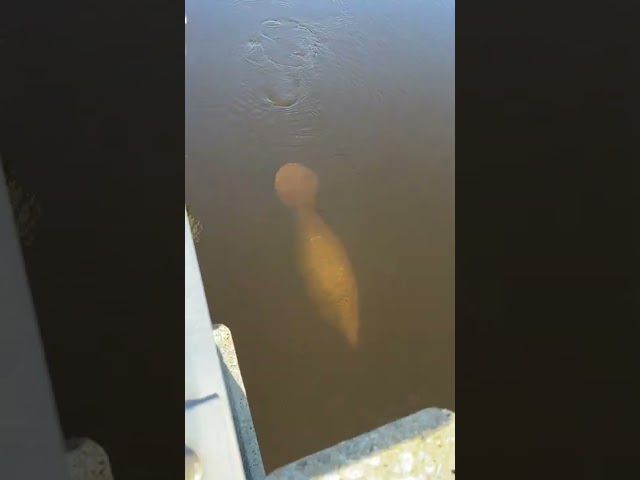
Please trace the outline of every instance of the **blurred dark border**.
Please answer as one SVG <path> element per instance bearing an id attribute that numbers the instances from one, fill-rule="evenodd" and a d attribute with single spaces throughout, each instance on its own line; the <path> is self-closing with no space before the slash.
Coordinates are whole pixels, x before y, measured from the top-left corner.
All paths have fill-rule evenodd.
<path id="1" fill-rule="evenodd" d="M 1 89 L 0 147 L 20 186 L 33 195 L 41 204 L 41 215 L 34 229 L 33 242 L 23 250 L 62 425 L 66 436 L 88 436 L 102 445 L 109 454 L 115 478 L 181 478 L 183 425 L 184 185 L 184 8 L 183 2 L 34 2 L 3 4 L 0 29 Z"/>
<path id="2" fill-rule="evenodd" d="M 639 88 L 640 58 L 632 2 L 456 2 L 456 299 L 456 394 L 458 470 L 489 478 L 620 478 L 634 472 L 638 395 L 634 385 L 638 370 L 636 326 L 639 318 L 638 234 Z"/>
<path id="3" fill-rule="evenodd" d="M 633 471 L 638 398 L 634 384 L 637 376 L 638 258 L 639 60 L 633 3 L 465 2 L 457 2 L 456 77 L 457 361 L 458 469 L 488 473 L 492 478 L 618 478 Z M 68 435 L 90 435 L 109 451 L 116 478 L 172 478 L 180 473 L 182 379 L 183 191 L 183 4 L 88 2 L 73 4 L 40 1 L 21 4 L 20 11 L 1 14 L 2 118 L 0 144 L 17 177 L 43 204 L 38 236 L 25 255 L 63 426 Z"/>

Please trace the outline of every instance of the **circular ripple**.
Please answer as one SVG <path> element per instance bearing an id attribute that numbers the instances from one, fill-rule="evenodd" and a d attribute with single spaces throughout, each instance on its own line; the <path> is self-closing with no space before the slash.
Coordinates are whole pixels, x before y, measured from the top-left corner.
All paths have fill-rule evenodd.
<path id="1" fill-rule="evenodd" d="M 302 96 L 302 88 L 303 84 L 301 78 L 286 74 L 274 79 L 266 88 L 267 99 L 274 105 L 280 107 L 289 107 L 294 105 Z"/>
<path id="2" fill-rule="evenodd" d="M 272 62 L 277 65 L 292 67 L 299 67 L 310 66 L 309 63 L 312 62 L 313 56 L 317 54 L 320 48 L 318 40 L 311 28 L 299 22 L 292 20 L 267 20 L 262 23 L 261 33 L 262 45 L 266 57 Z"/>
<path id="3" fill-rule="evenodd" d="M 265 96 L 272 105 L 279 107 L 290 107 L 296 104 L 304 95 L 306 86 L 314 68 L 314 59 L 321 51 L 321 44 L 311 27 L 295 20 L 288 19 L 278 20 L 264 20 L 260 26 L 260 33 L 247 42 L 245 59 L 260 69 L 266 77 Z"/>

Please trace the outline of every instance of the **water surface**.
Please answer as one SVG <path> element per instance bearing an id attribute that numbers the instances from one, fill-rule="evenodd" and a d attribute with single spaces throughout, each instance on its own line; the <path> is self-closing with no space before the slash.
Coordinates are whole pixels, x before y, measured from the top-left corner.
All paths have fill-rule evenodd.
<path id="1" fill-rule="evenodd" d="M 316 0 L 189 0 L 187 4 L 186 111 L 186 200 L 204 227 L 197 248 L 212 317 L 232 330 L 267 471 L 430 405 L 454 409 L 454 2 L 409 0 Z M 313 212 L 345 254 L 357 285 L 359 308 L 357 349 L 327 319 L 309 291 L 296 254 L 296 215 L 279 199 L 273 182 L 281 166 L 300 163 L 316 175 L 318 186 Z"/>

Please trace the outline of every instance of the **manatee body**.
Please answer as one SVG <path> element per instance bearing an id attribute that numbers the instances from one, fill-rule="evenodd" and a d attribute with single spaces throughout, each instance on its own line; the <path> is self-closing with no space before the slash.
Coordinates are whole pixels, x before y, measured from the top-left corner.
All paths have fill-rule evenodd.
<path id="1" fill-rule="evenodd" d="M 315 206 L 319 180 L 314 172 L 301 164 L 292 163 L 284 165 L 278 172 L 275 181 L 275 189 L 281 201 L 294 212 L 296 233 L 297 263 L 306 285 L 309 297 L 327 322 L 340 331 L 349 345 L 354 349 L 358 347 L 360 332 L 359 303 L 357 283 L 347 252 L 341 241 L 318 213 Z"/>

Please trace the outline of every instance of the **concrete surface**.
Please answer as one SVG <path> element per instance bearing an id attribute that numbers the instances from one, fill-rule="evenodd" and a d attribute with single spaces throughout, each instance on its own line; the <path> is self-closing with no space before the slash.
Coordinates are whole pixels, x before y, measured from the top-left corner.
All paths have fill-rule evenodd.
<path id="1" fill-rule="evenodd" d="M 95 442 L 87 438 L 73 439 L 67 442 L 67 450 L 65 456 L 70 476 L 70 480 L 113 480 L 112 474 L 108 457 L 103 448 Z"/>
<path id="2" fill-rule="evenodd" d="M 3 170 L 6 180 L 6 184 L 18 234 L 23 247 L 27 247 L 31 245 L 35 238 L 35 233 L 42 211 L 41 205 L 36 198 L 22 187 L 10 168 L 3 164 Z"/>
<path id="3" fill-rule="evenodd" d="M 452 412 L 434 408 L 430 408 L 401 419 L 302 459 L 279 469 L 269 475 L 266 480 L 455 480 L 455 416 Z"/>
<path id="4" fill-rule="evenodd" d="M 189 221 L 191 229 L 192 236 L 194 243 L 198 243 L 200 239 L 203 229 L 203 225 L 193 214 L 191 209 L 187 204 L 186 208 L 187 214 Z"/>
<path id="5" fill-rule="evenodd" d="M 263 480 L 266 476 L 245 389 L 240 370 L 231 332 L 226 326 L 217 323 L 214 327 L 214 337 L 220 353 L 225 381 L 230 400 L 237 433 L 246 474 L 249 480 Z"/>

